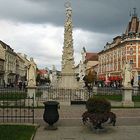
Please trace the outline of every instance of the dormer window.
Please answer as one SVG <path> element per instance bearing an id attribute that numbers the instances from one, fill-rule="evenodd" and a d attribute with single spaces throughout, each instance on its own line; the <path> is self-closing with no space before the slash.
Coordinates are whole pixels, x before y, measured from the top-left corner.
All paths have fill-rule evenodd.
<path id="1" fill-rule="evenodd" d="M 133 38 L 133 34 L 135 34 L 133 32 L 129 32 L 129 37 L 132 38 Z"/>

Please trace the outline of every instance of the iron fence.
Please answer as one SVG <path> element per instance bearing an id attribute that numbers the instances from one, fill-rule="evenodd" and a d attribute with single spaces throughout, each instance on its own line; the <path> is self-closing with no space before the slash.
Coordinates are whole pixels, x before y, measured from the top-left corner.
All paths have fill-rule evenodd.
<path id="1" fill-rule="evenodd" d="M 97 90 L 97 94 L 102 95 L 122 95 L 123 91 L 121 88 L 117 88 L 107 87 L 98 87 Z"/>
<path id="2" fill-rule="evenodd" d="M 104 95 L 108 97 L 110 96 L 110 99 L 112 99 L 114 95 L 114 98 L 121 98 L 119 99 L 120 101 L 124 92 L 124 89 L 122 88 L 103 87 L 101 87 L 93 88 L 93 90 L 89 92 L 87 89 L 64 89 L 46 88 L 42 88 L 38 87 L 36 93 L 36 99 L 37 105 L 43 104 L 42 103 L 45 101 L 55 100 L 61 102 L 70 102 L 71 104 L 75 103 L 76 104 L 85 103 L 88 99 L 88 98 L 93 96 L 94 95 Z M 140 89 L 138 89 L 132 88 L 132 96 L 139 96 L 136 98 L 140 98 Z"/>
<path id="3" fill-rule="evenodd" d="M 28 99 L 26 90 L 22 90 L 11 88 L 13 89 L 4 88 L 6 89 L 2 88 L 4 89 L 0 89 L 0 122 L 3 123 L 34 123 L 34 100 L 33 98 L 29 98 Z"/>
<path id="4" fill-rule="evenodd" d="M 122 95 L 124 90 L 122 89 L 124 88 L 119 88 L 105 87 L 98 87 L 97 89 L 97 93 L 100 95 Z M 132 87 L 132 95 L 135 96 L 140 96 L 140 88 L 136 88 Z"/>
<path id="5" fill-rule="evenodd" d="M 140 88 L 134 88 L 132 92 L 133 96 L 140 96 Z"/>
<path id="6" fill-rule="evenodd" d="M 79 103 L 77 102 L 81 103 L 79 102 L 84 103 L 89 97 L 89 93 L 84 89 L 62 89 L 56 88 L 58 89 L 54 88 L 39 88 L 38 86 L 36 93 L 36 99 L 37 105 L 38 105 L 43 102 L 46 101 L 55 100 L 61 102 L 72 102 L 75 103 L 73 102 L 77 103 L 75 102 Z"/>

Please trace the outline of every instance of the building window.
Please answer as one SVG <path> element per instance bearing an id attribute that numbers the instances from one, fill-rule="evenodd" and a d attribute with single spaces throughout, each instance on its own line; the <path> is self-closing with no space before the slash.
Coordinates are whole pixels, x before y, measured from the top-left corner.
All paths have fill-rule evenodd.
<path id="1" fill-rule="evenodd" d="M 125 49 L 123 49 L 122 53 L 123 57 L 126 53 Z"/>
<path id="2" fill-rule="evenodd" d="M 133 55 L 133 48 L 130 48 L 130 55 Z"/>
<path id="3" fill-rule="evenodd" d="M 133 64 L 133 60 L 130 60 L 130 64 Z"/>

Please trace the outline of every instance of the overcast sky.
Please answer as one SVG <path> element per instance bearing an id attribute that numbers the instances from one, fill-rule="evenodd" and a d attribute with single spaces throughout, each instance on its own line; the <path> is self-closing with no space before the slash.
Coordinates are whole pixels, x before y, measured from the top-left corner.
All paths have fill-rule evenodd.
<path id="1" fill-rule="evenodd" d="M 60 71 L 61 67 L 61 61 L 64 36 L 64 31 L 65 9 L 64 4 L 66 0 L 0 0 L 0 39 L 10 46 L 17 52 L 25 53 L 29 57 L 33 57 L 39 68 L 47 67 L 51 69 L 51 65 L 55 65 Z M 73 24 L 74 28 L 73 30 L 74 48 L 75 66 L 80 61 L 81 57 L 81 51 L 84 45 L 88 53 L 89 52 L 97 52 L 101 51 L 107 42 L 111 42 L 114 37 L 122 34 L 125 30 L 130 19 L 130 11 L 133 12 L 133 8 L 136 7 L 138 16 L 140 16 L 140 0 L 71 0 L 73 12 Z"/>

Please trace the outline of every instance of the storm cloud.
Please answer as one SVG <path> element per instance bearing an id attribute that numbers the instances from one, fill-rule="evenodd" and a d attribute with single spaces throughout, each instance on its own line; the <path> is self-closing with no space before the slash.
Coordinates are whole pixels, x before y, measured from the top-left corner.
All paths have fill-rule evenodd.
<path id="1" fill-rule="evenodd" d="M 64 4 L 67 0 L 0 0 L 0 39 L 11 46 L 16 51 L 25 53 L 30 56 L 34 57 L 39 67 L 43 67 L 47 66 L 49 67 L 53 64 L 57 65 L 60 69 L 61 62 L 61 58 L 63 45 L 63 41 L 65 14 L 65 9 Z M 71 0 L 72 7 L 73 11 L 73 24 L 74 28 L 73 35 L 74 40 L 75 60 L 77 64 L 81 58 L 80 51 L 84 45 L 88 51 L 98 52 L 98 51 L 102 50 L 106 42 L 112 41 L 112 38 L 117 35 L 121 35 L 125 30 L 130 19 L 130 13 L 133 13 L 133 8 L 136 7 L 137 9 L 137 14 L 140 15 L 140 7 L 139 9 L 140 1 L 138 0 Z"/>

